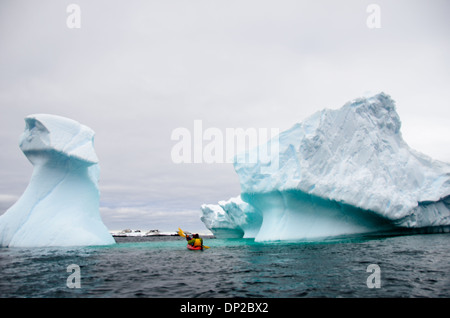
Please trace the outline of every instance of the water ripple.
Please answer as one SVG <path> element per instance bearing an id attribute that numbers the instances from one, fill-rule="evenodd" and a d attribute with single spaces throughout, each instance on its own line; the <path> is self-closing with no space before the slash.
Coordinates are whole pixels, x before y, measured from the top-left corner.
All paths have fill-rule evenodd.
<path id="1" fill-rule="evenodd" d="M 200 252 L 188 251 L 183 241 L 176 239 L 160 241 L 156 239 L 144 242 L 122 242 L 109 247 L 23 249 L 19 248 L 0 248 L 0 297 L 119 297 L 126 298 L 155 297 L 196 297 L 200 298 L 221 297 L 324 297 L 450 297 L 450 269 L 450 234 L 429 234 L 328 242 L 288 243 L 256 243 L 251 240 L 208 240 L 211 249 Z M 378 264 L 381 269 L 381 289 L 367 288 L 366 281 L 370 274 L 366 270 L 369 264 Z M 65 284 L 70 273 L 66 271 L 69 264 L 80 265 L 81 289 L 71 289 Z"/>

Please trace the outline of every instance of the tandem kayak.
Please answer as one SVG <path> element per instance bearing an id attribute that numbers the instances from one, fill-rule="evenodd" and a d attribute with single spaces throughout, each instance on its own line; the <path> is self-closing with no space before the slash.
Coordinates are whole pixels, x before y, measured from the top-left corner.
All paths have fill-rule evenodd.
<path id="1" fill-rule="evenodd" d="M 188 243 L 187 248 L 190 250 L 202 250 L 202 247 L 200 246 L 195 247 L 189 244 Z"/>
<path id="2" fill-rule="evenodd" d="M 204 245 L 203 244 L 203 248 L 201 247 L 193 247 L 192 245 L 188 244 L 187 247 L 190 250 L 199 250 L 208 249 L 211 247 Z M 180 237 L 186 237 L 186 235 L 181 229 L 180 227 L 178 233 Z"/>

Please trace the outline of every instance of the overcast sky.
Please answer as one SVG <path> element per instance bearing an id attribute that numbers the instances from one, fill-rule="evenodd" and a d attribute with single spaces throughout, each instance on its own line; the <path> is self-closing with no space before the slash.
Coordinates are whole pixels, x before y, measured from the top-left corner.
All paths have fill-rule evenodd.
<path id="1" fill-rule="evenodd" d="M 41 1 L 1 0 L 0 5 L 0 168 L 0 214 L 7 210 L 25 190 L 33 168 L 19 148 L 18 139 L 25 126 L 23 117 L 35 113 L 49 113 L 69 117 L 92 128 L 96 132 L 95 146 L 100 162 L 101 215 L 109 229 L 128 228 L 174 230 L 179 226 L 188 230 L 204 231 L 200 209 L 201 203 L 214 203 L 240 194 L 239 180 L 231 164 L 174 164 L 170 152 L 176 142 L 171 140 L 171 131 L 182 126 L 193 131 L 194 120 L 202 120 L 204 128 L 277 128 L 283 131 L 322 108 L 339 108 L 348 101 L 367 94 L 383 91 L 395 99 L 402 124 L 403 137 L 410 146 L 437 159 L 450 162 L 450 21 L 450 2 L 446 0 L 365 1 L 361 0 L 323 1 L 202 0 L 130 1 Z M 68 28 L 66 7 L 71 3 L 77 4 L 81 10 L 80 28 Z M 380 28 L 369 28 L 367 6 L 373 2 L 380 7 Z"/>

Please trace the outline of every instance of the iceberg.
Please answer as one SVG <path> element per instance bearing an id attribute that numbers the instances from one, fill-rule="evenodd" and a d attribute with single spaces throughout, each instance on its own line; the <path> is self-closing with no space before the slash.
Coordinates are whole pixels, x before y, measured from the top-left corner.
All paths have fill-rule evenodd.
<path id="1" fill-rule="evenodd" d="M 66 246 L 108 245 L 116 243 L 102 221 L 99 212 L 99 192 L 98 185 L 99 171 L 98 160 L 93 146 L 94 132 L 89 128 L 73 120 L 55 115 L 37 114 L 25 117 L 26 128 L 20 139 L 20 148 L 34 167 L 30 181 L 25 191 L 15 204 L 8 209 L 0 218 L 0 246 L 15 247 Z"/>
<path id="2" fill-rule="evenodd" d="M 255 237 L 261 227 L 262 219 L 261 214 L 250 205 L 242 200 L 241 196 L 237 196 L 226 201 L 219 201 L 218 204 L 203 204 L 201 207 L 202 211 L 202 215 L 201 219 L 205 226 L 213 232 L 215 236 L 223 238 L 250 238 Z"/>
<path id="3" fill-rule="evenodd" d="M 249 205 L 239 210 L 222 204 L 202 206 L 203 222 L 213 233 L 222 228 L 241 228 L 242 236 L 253 237 L 258 241 L 312 239 L 366 233 L 376 233 L 401 229 L 418 229 L 432 227 L 447 227 L 450 223 L 450 165 L 433 159 L 410 148 L 401 136 L 401 122 L 395 108 L 395 102 L 385 92 L 372 96 L 353 100 L 336 110 L 325 109 L 316 113 L 265 143 L 235 157 L 234 165 L 241 187 L 240 199 Z M 245 158 L 268 152 L 271 148 L 279 150 L 253 162 L 246 162 Z M 252 231 L 248 232 L 241 225 L 241 220 L 256 220 L 254 226 L 246 225 Z M 271 147 L 271 143 L 277 143 L 276 147 Z"/>

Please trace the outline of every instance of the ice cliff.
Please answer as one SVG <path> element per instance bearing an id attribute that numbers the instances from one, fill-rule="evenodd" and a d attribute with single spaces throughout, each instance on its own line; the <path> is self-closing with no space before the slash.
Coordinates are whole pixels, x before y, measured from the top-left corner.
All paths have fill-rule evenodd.
<path id="1" fill-rule="evenodd" d="M 342 108 L 335 110 L 326 109 L 316 113 L 252 151 L 267 153 L 272 149 L 279 149 L 262 160 L 250 163 L 236 157 L 234 166 L 240 180 L 242 201 L 247 205 L 218 204 L 202 206 L 203 215 L 202 220 L 209 229 L 218 234 L 224 229 L 234 229 L 242 232 L 242 236 L 255 237 L 257 241 L 274 240 L 307 239 L 359 233 L 376 232 L 401 228 L 419 228 L 450 225 L 450 165 L 430 158 L 411 149 L 403 139 L 400 131 L 401 123 L 393 101 L 387 94 L 381 93 L 369 98 L 360 98 L 345 104 Z M 271 147 L 271 143 L 278 143 L 276 147 Z M 244 227 L 242 220 L 247 220 Z M 245 228 L 252 228 L 249 233 Z"/>
<path id="2" fill-rule="evenodd" d="M 24 246 L 28 247 L 43 246 L 71 246 L 104 245 L 115 244 L 114 240 L 103 223 L 99 213 L 99 196 L 98 181 L 99 173 L 98 160 L 93 145 L 94 132 L 89 128 L 73 120 L 58 116 L 43 114 L 38 114 L 25 117 L 26 128 L 20 139 L 20 148 L 34 167 L 30 181 L 25 191 L 18 201 L 0 217 L 0 246 Z"/>

